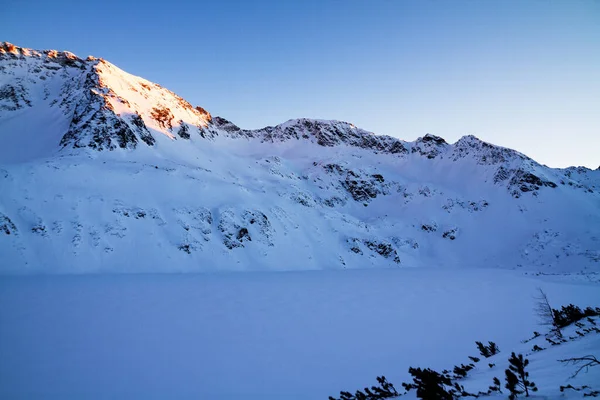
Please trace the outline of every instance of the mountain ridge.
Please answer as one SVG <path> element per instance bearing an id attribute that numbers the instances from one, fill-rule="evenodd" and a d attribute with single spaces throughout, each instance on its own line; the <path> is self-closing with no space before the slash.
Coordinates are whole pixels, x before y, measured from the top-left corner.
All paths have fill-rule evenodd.
<path id="1" fill-rule="evenodd" d="M 171 138 L 178 136 L 184 138 L 188 137 L 191 125 L 195 125 L 202 137 L 218 135 L 214 128 L 221 129 L 227 133 L 248 137 L 256 137 L 264 141 L 279 141 L 304 138 L 309 139 L 307 133 L 314 136 L 318 144 L 325 146 L 331 146 L 345 143 L 359 147 L 371 147 L 376 151 L 388 152 L 394 154 L 402 154 L 410 151 L 433 157 L 440 152 L 427 142 L 439 145 L 447 144 L 444 139 L 429 133 L 411 142 L 385 135 L 381 135 L 358 128 L 351 123 L 343 121 L 306 118 L 291 119 L 280 124 L 252 130 L 244 129 L 221 117 L 216 117 L 214 121 L 211 115 L 199 105 L 195 107 L 176 94 L 158 85 L 139 77 L 126 73 L 104 59 L 91 56 L 83 59 L 68 51 L 38 50 L 19 47 L 4 41 L 0 45 L 0 59 L 22 60 L 27 57 L 40 59 L 44 62 L 56 62 L 63 66 L 81 69 L 86 80 L 77 82 L 87 90 L 80 94 L 84 97 L 76 107 L 69 129 L 60 141 L 61 146 L 88 147 L 99 149 L 109 149 L 135 147 L 139 141 L 151 146 L 155 143 L 154 137 L 148 130 L 149 125 Z M 185 109 L 196 117 L 196 121 L 177 120 L 168 110 L 157 108 L 151 117 L 141 116 L 137 110 L 124 110 L 119 104 L 128 106 L 129 101 L 119 94 L 102 78 L 112 72 L 135 80 L 144 89 L 155 88 L 169 94 Z M 94 132 L 92 140 L 82 141 L 77 132 L 93 129 L 88 118 L 82 123 L 86 113 L 97 113 L 103 110 L 115 112 L 120 118 L 121 113 L 128 114 L 123 118 L 127 123 L 117 120 L 111 122 L 115 127 L 114 132 Z M 478 143 L 498 149 L 505 148 L 487 143 L 472 135 L 464 135 L 454 145 L 467 142 Z M 16 97 L 15 108 L 22 108 L 19 97 L 27 104 L 31 104 L 30 100 L 12 93 L 15 88 L 11 85 L 2 92 L 12 92 L 4 97 Z M 96 118 L 107 119 L 114 119 L 112 115 L 102 114 Z M 523 157 L 530 158 L 513 150 L 511 151 Z M 304 127 L 303 136 L 297 132 Z M 129 90 L 137 91 L 129 83 Z"/>
<path id="2" fill-rule="evenodd" d="M 27 50 L 5 42 L 0 45 L 0 186 L 0 249 L 8 261 L 0 272 L 129 272 L 400 267 L 436 265 L 542 269 L 546 271 L 597 271 L 600 265 L 600 171 L 579 167 L 560 169 L 545 167 L 518 151 L 493 145 L 468 134 L 452 144 L 430 133 L 411 142 L 363 130 L 348 122 L 302 118 L 255 130 L 246 130 L 191 103 L 161 86 L 128 73 L 98 57 L 82 59 L 69 52 Z"/>

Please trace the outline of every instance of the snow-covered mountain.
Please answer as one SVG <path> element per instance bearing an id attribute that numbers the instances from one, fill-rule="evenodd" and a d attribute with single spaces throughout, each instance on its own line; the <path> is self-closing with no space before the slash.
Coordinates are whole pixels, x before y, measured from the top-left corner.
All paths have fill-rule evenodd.
<path id="1" fill-rule="evenodd" d="M 554 169 L 541 165 L 521 153 L 466 136 L 453 144 L 430 134 L 411 142 L 370 133 L 346 122 L 300 119 L 257 130 L 246 130 L 194 106 L 167 89 L 123 71 L 101 58 L 82 59 L 68 52 L 37 51 L 2 42 L 0 52 L 0 272 L 187 271 L 325 269 L 382 267 L 518 267 L 550 272 L 600 270 L 600 171 L 581 168 Z"/>

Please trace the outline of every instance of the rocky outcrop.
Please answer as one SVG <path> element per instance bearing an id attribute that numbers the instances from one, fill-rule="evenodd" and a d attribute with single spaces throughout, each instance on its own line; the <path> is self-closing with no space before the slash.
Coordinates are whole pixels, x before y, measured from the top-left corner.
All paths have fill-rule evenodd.
<path id="1" fill-rule="evenodd" d="M 256 210 L 246 210 L 239 216 L 233 209 L 226 209 L 221 214 L 218 229 L 222 235 L 225 247 L 229 249 L 240 248 L 244 247 L 249 242 L 256 241 L 268 246 L 273 246 L 273 231 L 268 217 L 260 211 Z"/>
<path id="2" fill-rule="evenodd" d="M 212 119 L 212 123 L 214 126 L 216 128 L 234 136 L 242 135 L 242 129 L 237 126 L 230 121 L 218 116 Z"/>
<path id="3" fill-rule="evenodd" d="M 12 235 L 16 234 L 17 230 L 16 226 L 15 225 L 8 216 L 4 215 L 5 214 L 0 213 L 0 233 L 2 233 L 6 235 Z"/>
<path id="4" fill-rule="evenodd" d="M 530 160 L 528 157 L 514 150 L 498 146 L 493 145 L 483 141 L 472 135 L 467 135 L 458 140 L 453 146 L 452 157 L 454 161 L 467 157 L 472 157 L 481 165 L 495 165 L 507 162 L 513 160 Z"/>
<path id="5" fill-rule="evenodd" d="M 92 66 L 86 75 L 82 86 L 83 92 L 80 98 L 75 100 L 75 106 L 68 131 L 62 138 L 60 143 L 63 147 L 70 146 L 76 148 L 89 147 L 96 150 L 113 150 L 117 148 L 136 148 L 138 140 L 130 125 L 116 115 L 112 106 L 106 98 L 115 94 L 108 88 L 102 87 L 100 78 L 94 66 Z M 139 122 L 133 124 L 138 130 L 141 129 Z"/>
<path id="6" fill-rule="evenodd" d="M 516 199 L 524 193 L 531 192 L 536 194 L 539 189 L 543 187 L 555 188 L 558 186 L 554 182 L 540 178 L 536 175 L 521 168 L 514 169 L 510 169 L 500 166 L 494 176 L 494 183 L 498 184 L 507 181 L 507 188 Z"/>
<path id="7" fill-rule="evenodd" d="M 441 208 L 445 210 L 449 213 L 460 209 L 465 210 L 469 212 L 477 212 L 485 210 L 489 205 L 488 201 L 484 200 L 474 201 L 466 201 L 459 199 L 455 199 L 449 198 L 446 202 Z"/>
<path id="8" fill-rule="evenodd" d="M 6 84 L 0 87 L 0 111 L 4 110 L 9 111 L 15 111 L 27 107 L 31 107 L 31 102 L 28 98 L 28 94 L 26 89 L 21 82 L 13 84 Z"/>
<path id="9" fill-rule="evenodd" d="M 151 115 L 154 120 L 158 122 L 159 125 L 163 128 L 171 130 L 173 128 L 172 124 L 173 116 L 171 110 L 164 106 L 160 105 L 153 108 L 151 112 Z"/>
<path id="10" fill-rule="evenodd" d="M 190 139 L 190 135 L 189 131 L 190 131 L 189 127 L 186 123 L 181 120 L 179 122 L 179 128 L 177 132 L 178 136 L 184 139 Z"/>
<path id="11" fill-rule="evenodd" d="M 143 120 L 141 116 L 137 112 L 130 117 L 130 125 L 139 138 L 145 143 L 150 146 L 153 146 L 155 143 L 155 139 L 148 129 Z"/>
<path id="12" fill-rule="evenodd" d="M 380 174 L 369 174 L 362 171 L 356 171 L 345 168 L 337 164 L 326 164 L 321 167 L 328 173 L 338 177 L 340 186 L 349 193 L 353 200 L 360 202 L 367 203 L 374 199 L 379 195 L 390 193 L 390 189 L 391 183 L 386 182 L 385 178 Z"/>
<path id="13" fill-rule="evenodd" d="M 456 228 L 452 228 L 447 230 L 442 234 L 442 236 L 443 238 L 451 240 L 455 240 L 456 238 L 458 229 Z"/>
<path id="14" fill-rule="evenodd" d="M 421 225 L 421 230 L 425 232 L 433 232 L 437 231 L 437 224 L 435 223 L 425 223 Z"/>
<path id="15" fill-rule="evenodd" d="M 370 239 L 349 238 L 347 241 L 350 251 L 355 254 L 362 255 L 366 252 L 370 253 L 372 255 L 377 255 L 384 258 L 392 260 L 395 264 L 400 264 L 401 262 L 400 258 L 396 250 L 392 244 L 386 241 L 381 241 Z"/>
<path id="16" fill-rule="evenodd" d="M 20 47 L 8 42 L 0 42 L 0 60 L 24 60 L 26 57 L 39 59 L 47 63 L 53 63 L 63 67 L 79 68 L 84 69 L 85 61 L 72 53 L 67 51 L 46 50 L 40 51 Z M 95 58 L 91 57 L 87 60 L 96 60 Z"/>
<path id="17" fill-rule="evenodd" d="M 411 149 L 411 153 L 417 153 L 429 159 L 434 159 L 439 155 L 444 153 L 449 147 L 448 143 L 442 138 L 434 135 L 427 134 L 423 137 L 416 140 Z"/>

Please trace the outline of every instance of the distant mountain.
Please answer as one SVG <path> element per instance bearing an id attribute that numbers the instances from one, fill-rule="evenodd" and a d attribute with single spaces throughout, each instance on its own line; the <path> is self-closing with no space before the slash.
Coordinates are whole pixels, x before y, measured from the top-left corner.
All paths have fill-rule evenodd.
<path id="1" fill-rule="evenodd" d="M 580 168 L 555 169 L 543 166 L 519 152 L 487 143 L 467 135 L 453 144 L 430 134 L 411 142 L 373 134 L 346 122 L 300 119 L 257 130 L 245 130 L 190 103 L 159 85 L 129 74 L 100 58 L 82 59 L 69 52 L 38 51 L 0 43 L 0 272 L 125 272 L 243 270 L 287 270 L 386 267 L 502 267 L 551 272 L 600 270 L 600 171 Z"/>

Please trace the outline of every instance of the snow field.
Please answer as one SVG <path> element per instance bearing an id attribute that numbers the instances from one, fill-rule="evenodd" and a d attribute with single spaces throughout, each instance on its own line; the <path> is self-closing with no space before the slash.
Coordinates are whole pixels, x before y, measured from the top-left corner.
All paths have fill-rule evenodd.
<path id="1" fill-rule="evenodd" d="M 130 398 L 275 399 L 324 399 L 343 390 L 352 391 L 375 383 L 375 377 L 382 374 L 397 385 L 408 380 L 408 366 L 430 367 L 440 371 L 468 361 L 468 355 L 479 356 L 474 341 L 495 341 L 501 349 L 494 372 L 474 370 L 469 389 L 490 384 L 494 375 L 503 380 L 503 365 L 511 350 L 524 351 L 534 345 L 520 343 L 536 330 L 542 332 L 533 311 L 537 287 L 543 288 L 555 308 L 571 303 L 581 306 L 600 304 L 600 284 L 568 277 L 530 277 L 514 271 L 475 269 L 437 269 L 224 273 L 220 274 L 92 275 L 0 277 L 0 398 L 51 398 L 122 399 Z M 561 347 L 531 356 L 531 377 L 541 389 L 548 383 L 556 392 L 573 370 L 561 367 L 548 371 L 536 362 L 540 357 L 563 358 Z M 588 337 L 573 353 L 599 353 L 598 336 Z"/>

